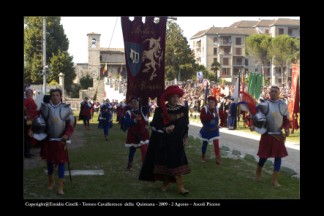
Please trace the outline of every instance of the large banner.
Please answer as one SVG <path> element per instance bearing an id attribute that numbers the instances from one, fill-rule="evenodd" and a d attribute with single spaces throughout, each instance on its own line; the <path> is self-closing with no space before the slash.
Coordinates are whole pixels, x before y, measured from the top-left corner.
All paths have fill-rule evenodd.
<path id="1" fill-rule="evenodd" d="M 159 17 L 159 21 L 155 24 L 153 16 L 147 16 L 143 24 L 141 16 L 136 16 L 132 22 L 127 15 L 121 18 L 122 29 L 124 40 L 126 64 L 127 70 L 127 87 L 126 100 L 133 96 L 142 98 L 142 104 L 147 104 L 148 98 L 160 97 L 160 96 L 164 90 L 164 85 L 165 70 L 164 66 L 165 60 L 165 38 L 167 17 Z"/>
<path id="2" fill-rule="evenodd" d="M 291 92 L 290 96 L 288 100 L 288 110 L 290 115 L 290 119 L 292 128 L 292 133 L 299 128 L 298 119 L 298 113 L 300 112 L 299 105 L 300 102 L 299 97 L 299 80 L 298 82 L 299 74 L 299 65 L 295 64 L 292 64 L 292 77 L 291 88 Z"/>

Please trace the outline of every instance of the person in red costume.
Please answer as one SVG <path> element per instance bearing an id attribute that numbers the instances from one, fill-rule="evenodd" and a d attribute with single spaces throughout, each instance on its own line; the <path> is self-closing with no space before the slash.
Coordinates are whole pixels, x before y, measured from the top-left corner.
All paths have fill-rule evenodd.
<path id="1" fill-rule="evenodd" d="M 29 133 L 32 123 L 32 122 L 38 115 L 37 105 L 33 99 L 33 90 L 31 89 L 27 89 L 26 92 L 26 98 L 24 98 L 24 139 L 25 137 L 24 144 L 24 157 L 26 158 L 30 158 L 34 155 L 32 154 L 31 153 L 31 148 L 33 140 L 33 139 L 30 135 L 29 137 Z"/>
<path id="2" fill-rule="evenodd" d="M 139 104 L 139 98 L 135 97 L 131 97 L 129 101 L 130 101 L 130 105 L 131 109 L 126 111 L 125 118 L 125 124 L 128 129 L 126 142 L 125 147 L 129 148 L 128 162 L 126 170 L 131 170 L 133 165 L 133 159 L 137 148 L 140 148 L 142 156 L 142 161 L 144 160 L 146 153 L 147 145 L 149 142 L 149 132 L 146 126 L 148 125 L 148 106 L 140 107 Z"/>

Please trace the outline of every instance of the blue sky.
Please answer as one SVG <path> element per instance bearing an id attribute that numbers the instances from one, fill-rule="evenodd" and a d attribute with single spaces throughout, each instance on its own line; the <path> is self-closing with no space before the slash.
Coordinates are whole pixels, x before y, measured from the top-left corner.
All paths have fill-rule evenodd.
<path id="1" fill-rule="evenodd" d="M 120 17 L 61 17 L 61 23 L 68 38 L 70 43 L 69 48 L 69 52 L 74 58 L 74 63 L 87 63 L 88 56 L 87 49 L 87 33 L 94 32 L 101 34 L 101 47 L 109 48 L 124 48 L 120 19 Z M 183 31 L 184 36 L 189 40 L 194 34 L 201 30 L 207 29 L 213 26 L 218 27 L 223 27 L 228 26 L 237 21 L 244 20 L 273 19 L 279 18 L 280 17 L 260 17 L 254 16 L 256 17 L 177 17 L 176 21 Z M 288 17 L 282 16 L 281 18 L 288 18 L 299 19 L 299 17 Z"/>

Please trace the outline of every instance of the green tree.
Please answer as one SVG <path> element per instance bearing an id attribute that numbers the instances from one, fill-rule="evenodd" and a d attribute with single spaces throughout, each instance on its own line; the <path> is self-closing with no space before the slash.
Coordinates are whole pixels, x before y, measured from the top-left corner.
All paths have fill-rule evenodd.
<path id="1" fill-rule="evenodd" d="M 59 75 L 61 72 L 65 75 L 64 78 L 65 88 L 68 94 L 70 94 L 72 89 L 72 85 L 73 81 L 76 76 L 75 72 L 74 71 L 72 59 L 74 59 L 66 52 L 62 52 L 59 48 L 57 54 L 53 54 L 51 58 L 50 59 L 50 72 L 47 78 L 47 82 L 51 82 L 52 80 L 59 81 Z"/>
<path id="2" fill-rule="evenodd" d="M 294 42 L 293 51 L 292 55 L 290 59 L 292 63 L 300 64 L 300 39 L 298 38 L 293 38 Z"/>
<path id="3" fill-rule="evenodd" d="M 93 86 L 93 78 L 89 76 L 91 75 L 88 74 L 87 75 L 81 78 L 80 79 L 80 83 L 81 89 L 88 89 L 88 88 Z"/>
<path id="4" fill-rule="evenodd" d="M 287 86 L 288 78 L 288 74 L 287 70 L 288 68 L 287 66 L 294 55 L 297 49 L 296 47 L 295 40 L 289 36 L 287 35 L 280 35 L 274 38 L 273 38 L 271 43 L 272 45 L 270 50 L 273 57 L 275 66 L 280 67 L 281 71 L 282 78 L 282 82 L 286 84 Z M 286 71 L 284 71 L 284 68 L 286 68 Z"/>
<path id="5" fill-rule="evenodd" d="M 245 40 L 246 54 L 249 55 L 254 56 L 258 59 L 262 66 L 263 83 L 262 84 L 264 85 L 266 80 L 265 75 L 265 65 L 269 62 L 271 58 L 271 54 L 270 50 L 271 46 L 271 41 L 272 39 L 270 35 L 262 34 L 255 34 L 247 37 Z"/>
<path id="6" fill-rule="evenodd" d="M 165 62 L 165 71 L 167 80 L 172 80 L 178 77 L 179 73 L 181 74 L 181 80 L 185 80 L 193 78 L 198 70 L 197 71 L 198 66 L 195 62 L 194 55 L 188 43 L 187 38 L 183 36 L 183 32 L 179 25 L 172 21 L 168 21 L 167 25 L 166 36 Z"/>
<path id="7" fill-rule="evenodd" d="M 211 69 L 214 73 L 215 79 L 216 84 L 218 81 L 217 72 L 220 68 L 221 66 L 219 62 L 218 61 L 214 61 L 211 65 Z"/>
<path id="8" fill-rule="evenodd" d="M 65 86 L 68 93 L 70 89 L 72 82 L 70 80 L 74 79 L 75 75 L 72 59 L 67 52 L 69 46 L 69 42 L 64 32 L 63 26 L 60 23 L 61 17 L 46 17 L 46 60 L 49 64 L 52 69 L 52 74 L 48 77 L 47 81 L 56 80 L 58 81 L 58 73 L 53 68 L 60 68 L 61 72 L 65 73 Z M 36 84 L 42 84 L 42 77 L 39 73 L 43 68 L 43 17 L 24 17 L 24 68 L 25 82 Z M 50 65 L 53 61 L 51 59 L 54 55 L 56 59 L 65 60 L 61 63 L 65 66 Z M 56 60 L 54 62 L 58 64 Z"/>

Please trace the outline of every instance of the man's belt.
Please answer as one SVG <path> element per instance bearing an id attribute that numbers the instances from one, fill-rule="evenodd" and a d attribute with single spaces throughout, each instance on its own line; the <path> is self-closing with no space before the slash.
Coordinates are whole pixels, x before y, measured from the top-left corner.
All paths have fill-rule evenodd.
<path id="1" fill-rule="evenodd" d="M 218 129 L 218 125 L 216 128 L 211 128 L 203 127 L 204 130 L 213 131 L 214 131 Z"/>
<path id="2" fill-rule="evenodd" d="M 60 141 L 65 141 L 63 138 L 49 138 L 49 141 L 57 141 L 62 142 Z M 66 144 L 70 144 L 71 142 L 71 140 L 67 140 L 66 139 Z"/>
<path id="3" fill-rule="evenodd" d="M 278 132 L 267 132 L 267 134 L 272 135 L 279 135 L 283 133 L 280 131 Z"/>

